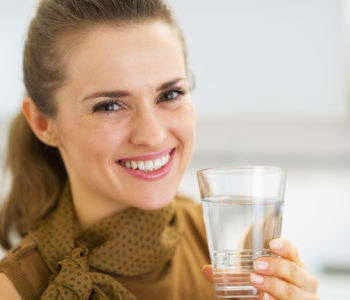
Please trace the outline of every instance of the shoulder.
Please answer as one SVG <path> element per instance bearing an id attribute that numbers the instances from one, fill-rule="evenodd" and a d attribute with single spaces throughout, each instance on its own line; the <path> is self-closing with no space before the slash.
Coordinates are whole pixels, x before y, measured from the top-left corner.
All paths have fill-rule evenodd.
<path id="1" fill-rule="evenodd" d="M 22 300 L 22 298 L 18 292 L 13 284 L 5 274 L 0 272 L 0 289 L 1 291 L 0 300 L 12 299 L 13 300 Z"/>
<path id="2" fill-rule="evenodd" d="M 3 299 L 38 299 L 45 287 L 47 286 L 50 273 L 39 253 L 35 242 L 31 237 L 27 236 L 18 244 L 7 252 L 4 258 L 0 262 L 0 274 L 2 275 L 0 278 L 0 291 L 3 287 L 11 292 L 15 291 L 20 298 L 10 297 Z M 0 294 L 0 300 L 2 300 L 2 293 Z"/>
<path id="3" fill-rule="evenodd" d="M 186 196 L 182 195 L 176 195 L 175 202 L 179 218 L 181 219 L 181 223 L 188 229 L 198 234 L 206 241 L 205 233 L 205 229 L 203 217 L 202 208 L 200 203 L 194 201 Z"/>
<path id="4" fill-rule="evenodd" d="M 196 262 L 199 271 L 203 265 L 210 263 L 209 252 L 208 248 L 202 209 L 201 203 L 194 201 L 187 197 L 182 195 L 177 195 L 175 202 L 177 214 L 182 232 L 182 237 L 179 249 L 183 249 L 183 255 L 188 256 L 188 264 L 192 264 L 192 262 Z M 184 260 L 184 256 L 180 259 Z"/>
<path id="5" fill-rule="evenodd" d="M 202 211 L 201 204 L 196 202 L 184 195 L 178 194 L 180 195 L 176 195 L 175 199 L 175 203 L 178 213 L 187 217 L 187 218 L 196 219 L 202 220 Z"/>
<path id="6" fill-rule="evenodd" d="M 202 217 L 202 210 L 201 203 L 193 200 L 190 198 L 182 194 L 177 194 L 175 197 L 175 202 L 178 210 L 182 211 L 180 212 L 185 212 L 191 214 L 200 215 L 198 216 Z"/>

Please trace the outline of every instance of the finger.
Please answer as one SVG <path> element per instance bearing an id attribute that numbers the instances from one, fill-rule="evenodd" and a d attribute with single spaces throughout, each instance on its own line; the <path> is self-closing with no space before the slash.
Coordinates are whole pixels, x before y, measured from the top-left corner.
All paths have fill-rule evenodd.
<path id="1" fill-rule="evenodd" d="M 303 263 L 299 257 L 297 249 L 292 243 L 287 240 L 281 239 L 274 239 L 269 242 L 269 245 L 271 250 L 274 254 L 285 258 L 294 262 L 303 268 L 305 268 L 305 264 Z"/>
<path id="2" fill-rule="evenodd" d="M 310 275 L 309 275 L 307 271 L 294 262 L 286 259 L 274 257 L 263 257 L 265 258 L 260 258 L 254 261 L 254 268 L 257 273 L 264 275 L 268 275 L 276 277 L 284 280 L 290 283 L 307 291 L 316 292 L 318 285 L 317 280 Z"/>
<path id="3" fill-rule="evenodd" d="M 213 283 L 214 283 L 213 275 L 212 270 L 212 266 L 210 265 L 205 265 L 202 269 L 202 273 L 207 280 Z"/>
<path id="4" fill-rule="evenodd" d="M 258 300 L 279 300 L 274 297 L 270 295 L 266 292 L 263 292 L 259 294 Z"/>
<path id="5" fill-rule="evenodd" d="M 258 289 L 277 299 L 284 300 L 296 300 L 294 299 L 303 300 L 316 300 L 319 298 L 315 294 L 305 291 L 297 287 L 278 278 L 270 276 L 263 276 L 252 273 L 251 276 L 251 284 Z"/>

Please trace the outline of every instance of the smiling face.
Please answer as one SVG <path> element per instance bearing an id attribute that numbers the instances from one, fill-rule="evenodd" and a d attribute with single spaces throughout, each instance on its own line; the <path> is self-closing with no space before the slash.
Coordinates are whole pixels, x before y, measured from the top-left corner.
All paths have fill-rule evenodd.
<path id="1" fill-rule="evenodd" d="M 175 195 L 179 183 L 193 153 L 195 115 L 190 96 L 182 46 L 175 30 L 162 22 L 152 22 L 124 27 L 103 26 L 92 29 L 64 54 L 67 67 L 67 77 L 66 84 L 56 92 L 57 114 L 51 122 L 58 141 L 57 145 L 64 161 L 72 188 L 74 204 L 79 212 L 103 217 L 130 206 L 148 210 L 161 208 L 169 203 Z"/>

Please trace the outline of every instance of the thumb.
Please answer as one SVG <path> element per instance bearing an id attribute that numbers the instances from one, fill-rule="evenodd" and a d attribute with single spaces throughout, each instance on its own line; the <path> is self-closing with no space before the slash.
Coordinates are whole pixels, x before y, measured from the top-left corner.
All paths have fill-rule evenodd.
<path id="1" fill-rule="evenodd" d="M 207 280 L 213 283 L 214 283 L 212 271 L 212 266 L 210 265 L 204 265 L 202 269 L 202 273 Z"/>

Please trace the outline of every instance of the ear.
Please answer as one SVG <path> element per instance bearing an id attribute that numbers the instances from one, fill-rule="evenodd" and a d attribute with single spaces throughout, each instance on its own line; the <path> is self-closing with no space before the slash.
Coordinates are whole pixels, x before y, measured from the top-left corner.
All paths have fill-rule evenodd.
<path id="1" fill-rule="evenodd" d="M 24 97 L 22 104 L 22 111 L 27 121 L 33 132 L 39 140 L 48 145 L 56 147 L 58 146 L 58 140 L 57 135 L 54 129 L 54 123 L 53 119 L 43 115 L 37 108 L 33 100 L 29 97 Z"/>

